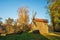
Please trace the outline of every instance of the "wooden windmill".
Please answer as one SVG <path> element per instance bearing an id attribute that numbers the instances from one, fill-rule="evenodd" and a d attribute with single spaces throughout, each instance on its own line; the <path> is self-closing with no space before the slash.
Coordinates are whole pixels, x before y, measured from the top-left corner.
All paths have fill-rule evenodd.
<path id="1" fill-rule="evenodd" d="M 43 19 L 35 18 L 36 14 L 37 13 L 33 11 L 32 15 L 33 13 L 32 17 L 31 21 L 32 19 L 31 26 L 31 32 L 32 32 L 36 30 L 38 30 L 41 34 L 46 33 L 48 33 L 48 21 L 45 19 Z"/>
<path id="2" fill-rule="evenodd" d="M 32 13 L 32 17 L 31 21 L 32 19 L 31 24 L 31 32 L 37 29 L 37 27 L 36 29 L 37 25 L 35 21 L 36 12 L 34 10 Z"/>

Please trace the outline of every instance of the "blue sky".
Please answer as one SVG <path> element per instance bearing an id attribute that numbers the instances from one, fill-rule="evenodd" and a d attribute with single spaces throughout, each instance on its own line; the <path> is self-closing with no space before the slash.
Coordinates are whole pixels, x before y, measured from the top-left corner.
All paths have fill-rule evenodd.
<path id="1" fill-rule="evenodd" d="M 17 13 L 18 8 L 25 6 L 27 6 L 29 10 L 30 19 L 32 16 L 32 12 L 34 9 L 37 13 L 36 18 L 48 19 L 49 22 L 50 20 L 50 18 L 48 14 L 47 13 L 47 9 L 46 8 L 47 4 L 47 0 L 0 0 L 0 17 L 4 18 L 1 20 L 5 21 L 6 18 L 10 17 L 16 19 L 18 18 L 18 11 Z"/>

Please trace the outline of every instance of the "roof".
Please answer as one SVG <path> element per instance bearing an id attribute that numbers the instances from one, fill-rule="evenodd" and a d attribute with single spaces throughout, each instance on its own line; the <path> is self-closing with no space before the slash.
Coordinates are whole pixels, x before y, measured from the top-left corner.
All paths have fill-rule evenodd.
<path id="1" fill-rule="evenodd" d="M 42 19 L 36 18 L 34 20 L 38 22 L 49 22 L 45 19 Z"/>

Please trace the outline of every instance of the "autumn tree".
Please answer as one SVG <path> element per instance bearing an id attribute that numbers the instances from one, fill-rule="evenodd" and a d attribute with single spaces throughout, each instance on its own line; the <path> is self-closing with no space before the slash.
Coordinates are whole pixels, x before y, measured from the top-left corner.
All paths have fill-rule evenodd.
<path id="1" fill-rule="evenodd" d="M 6 19 L 5 25 L 6 27 L 6 31 L 8 34 L 13 33 L 14 30 L 13 29 L 12 24 L 14 20 L 10 18 Z"/>
<path id="2" fill-rule="evenodd" d="M 17 25 L 17 21 L 15 20 L 13 24 L 14 32 L 14 33 L 18 33 L 16 32 L 20 31 L 20 26 Z"/>
<path id="3" fill-rule="evenodd" d="M 0 16 L 0 33 L 2 33 L 2 27 L 3 29 L 2 24 L 2 20 L 1 22 L 2 18 Z"/>
<path id="4" fill-rule="evenodd" d="M 53 27 L 54 31 L 59 31 L 60 33 L 60 0 L 50 0 L 49 3 L 50 1 L 49 8 L 51 19 L 51 20 Z"/>
<path id="5" fill-rule="evenodd" d="M 0 16 L 0 27 L 2 24 L 2 20 L 1 22 L 2 18 Z"/>
<path id="6" fill-rule="evenodd" d="M 23 30 L 27 30 L 28 24 L 29 24 L 29 20 L 28 9 L 27 7 L 22 7 L 18 9 L 18 21 L 20 26 L 21 24 L 21 29 Z"/>

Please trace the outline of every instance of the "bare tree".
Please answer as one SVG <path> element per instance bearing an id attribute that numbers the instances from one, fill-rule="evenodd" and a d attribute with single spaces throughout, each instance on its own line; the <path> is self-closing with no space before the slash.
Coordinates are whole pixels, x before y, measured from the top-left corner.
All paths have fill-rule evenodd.
<path id="1" fill-rule="evenodd" d="M 21 28 L 21 29 L 26 30 L 27 28 L 27 24 L 28 26 L 29 20 L 28 9 L 27 7 L 22 7 L 18 9 L 18 19 L 19 25 L 23 26 Z"/>

